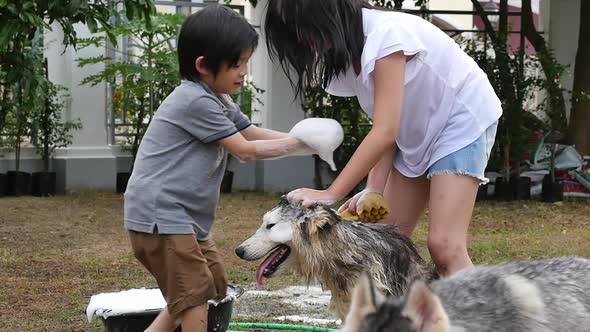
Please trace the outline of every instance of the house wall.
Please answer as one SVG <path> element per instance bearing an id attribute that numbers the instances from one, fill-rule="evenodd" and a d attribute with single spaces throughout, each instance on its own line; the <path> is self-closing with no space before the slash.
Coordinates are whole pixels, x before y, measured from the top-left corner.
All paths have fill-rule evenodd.
<path id="1" fill-rule="evenodd" d="M 579 35 L 580 13 L 581 0 L 544 0 L 541 8 L 542 14 L 542 23 L 546 32 L 545 37 L 548 39 L 550 47 L 554 50 L 556 58 L 558 62 L 569 67 L 565 74 L 562 77 L 562 84 L 567 91 L 573 89 L 573 75 Z M 571 106 L 569 102 L 566 104 L 568 120 Z M 566 95 L 566 101 L 570 100 L 569 95 Z"/>
<path id="2" fill-rule="evenodd" d="M 472 10 L 473 6 L 470 0 L 455 0 L 451 1 L 445 0 L 430 0 L 429 5 L 429 9 L 434 10 Z M 437 14 L 436 17 L 441 19 L 458 29 L 471 29 L 473 22 L 473 17 L 470 15 L 459 15 Z M 406 0 L 403 7 L 406 8 L 415 8 L 414 1 Z"/>
<path id="3" fill-rule="evenodd" d="M 53 82 L 63 85 L 68 89 L 71 97 L 67 105 L 66 113 L 66 120 L 80 119 L 83 125 L 82 129 L 73 132 L 73 140 L 70 146 L 56 151 L 54 161 L 55 170 L 58 174 L 58 191 L 69 190 L 92 189 L 113 191 L 115 187 L 117 165 L 115 152 L 107 142 L 106 117 L 106 84 L 100 84 L 95 86 L 81 85 L 82 79 L 103 69 L 105 65 L 99 64 L 80 68 L 77 64 L 77 59 L 85 57 L 91 57 L 104 54 L 105 50 L 100 48 L 90 47 L 77 51 L 70 47 L 65 50 L 62 44 L 63 34 L 60 26 L 54 22 L 51 31 L 45 31 L 46 47 L 46 54 L 48 59 L 49 77 Z M 85 25 L 77 24 L 76 29 L 77 35 L 82 38 L 92 36 Z"/>

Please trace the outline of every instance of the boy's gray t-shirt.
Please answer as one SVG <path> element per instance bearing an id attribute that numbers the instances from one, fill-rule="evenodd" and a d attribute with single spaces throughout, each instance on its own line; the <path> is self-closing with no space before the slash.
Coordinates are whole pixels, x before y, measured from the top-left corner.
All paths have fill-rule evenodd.
<path id="1" fill-rule="evenodd" d="M 147 233 L 154 233 L 155 227 L 160 234 L 195 234 L 200 241 L 210 239 L 210 230 L 214 220 L 219 196 L 220 185 L 226 168 L 227 152 L 218 141 L 250 126 L 250 121 L 227 96 L 216 97 L 204 83 L 183 80 L 179 86 L 162 102 L 144 135 L 137 154 L 133 170 L 124 195 L 124 211 L 125 227 L 129 230 Z"/>

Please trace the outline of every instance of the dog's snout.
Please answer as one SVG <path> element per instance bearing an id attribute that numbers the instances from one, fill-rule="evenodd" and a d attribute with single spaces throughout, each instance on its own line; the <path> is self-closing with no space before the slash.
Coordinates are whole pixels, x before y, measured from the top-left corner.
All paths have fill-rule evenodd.
<path id="1" fill-rule="evenodd" d="M 241 258 L 243 259 L 244 257 L 245 251 L 243 247 L 237 247 L 235 250 L 236 255 Z"/>

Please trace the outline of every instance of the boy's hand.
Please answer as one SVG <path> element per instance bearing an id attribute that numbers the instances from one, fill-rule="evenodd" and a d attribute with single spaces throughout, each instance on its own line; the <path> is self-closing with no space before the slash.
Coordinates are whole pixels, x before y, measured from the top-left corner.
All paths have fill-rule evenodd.
<path id="1" fill-rule="evenodd" d="M 302 203 L 300 204 L 304 207 L 308 207 L 316 203 L 324 205 L 332 205 L 342 197 L 339 197 L 328 190 L 317 190 L 305 188 L 301 188 L 292 191 L 287 194 L 287 200 L 292 204 Z"/>

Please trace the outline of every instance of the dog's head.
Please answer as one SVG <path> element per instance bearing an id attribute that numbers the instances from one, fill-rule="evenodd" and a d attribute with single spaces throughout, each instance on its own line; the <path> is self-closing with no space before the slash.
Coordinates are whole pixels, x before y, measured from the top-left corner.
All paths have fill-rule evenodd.
<path id="1" fill-rule="evenodd" d="M 383 332 L 387 331 L 406 332 L 444 332 L 449 331 L 449 319 L 439 299 L 423 281 L 417 280 L 412 283 L 408 292 L 404 298 L 398 298 L 392 297 L 386 298 L 377 291 L 367 273 L 363 273 L 353 292 L 351 307 L 345 321 L 343 332 Z"/>
<path id="2" fill-rule="evenodd" d="M 262 284 L 262 279 L 280 275 L 284 271 L 292 264 L 292 241 L 295 229 L 300 232 L 295 236 L 306 236 L 315 234 L 340 220 L 330 208 L 320 205 L 304 208 L 299 205 L 291 205 L 283 196 L 278 205 L 264 215 L 262 223 L 254 235 L 243 242 L 235 250 L 236 255 L 245 260 L 254 261 L 266 256 L 258 268 L 256 278 L 258 283 Z"/>

